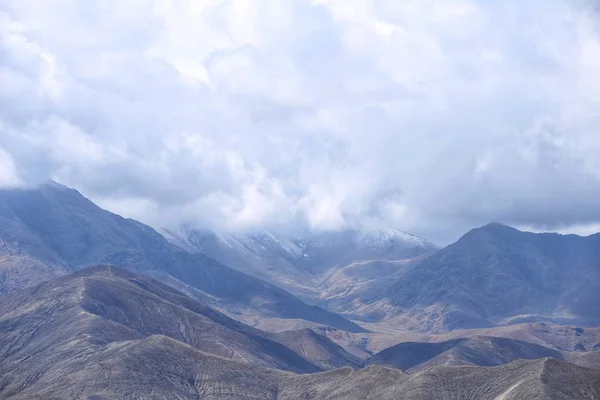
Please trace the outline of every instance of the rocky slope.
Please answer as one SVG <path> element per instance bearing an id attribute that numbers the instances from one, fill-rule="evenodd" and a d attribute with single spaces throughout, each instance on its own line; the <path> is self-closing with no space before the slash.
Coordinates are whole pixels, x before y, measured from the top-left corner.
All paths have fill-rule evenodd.
<path id="1" fill-rule="evenodd" d="M 363 359 L 349 353 L 326 336 L 318 334 L 310 329 L 306 328 L 297 330 L 274 333 L 268 333 L 267 337 L 284 345 L 298 354 L 324 370 L 339 368 L 347 366 L 355 368 L 359 368 L 363 366 Z"/>
<path id="2" fill-rule="evenodd" d="M 346 305 L 358 297 L 373 290 L 379 290 L 389 282 L 407 260 L 435 251 L 437 247 L 423 239 L 410 234 L 390 229 L 370 230 L 353 230 L 314 232 L 291 238 L 263 231 L 240 236 L 223 235 L 208 231 L 183 227 L 176 231 L 163 229 L 164 236 L 177 246 L 190 251 L 200 251 L 231 267 L 275 284 L 310 302 L 341 312 L 346 311 Z"/>
<path id="3" fill-rule="evenodd" d="M 567 360 L 585 366 L 600 365 L 597 361 L 600 354 L 600 327 L 586 327 L 537 323 L 527 323 L 479 329 L 455 330 L 450 332 L 439 334 L 422 333 L 414 331 L 399 331 L 392 329 L 377 331 L 376 328 L 367 333 L 351 333 L 325 326 L 298 320 L 282 320 L 276 323 L 272 319 L 256 326 L 263 330 L 279 332 L 288 329 L 297 329 L 308 328 L 323 336 L 327 337 L 350 353 L 364 360 L 395 345 L 408 342 L 429 343 L 437 343 L 451 341 L 458 339 L 468 339 L 480 336 L 503 338 L 534 344 L 570 355 Z"/>
<path id="4" fill-rule="evenodd" d="M 382 323 L 388 328 L 434 333 L 441 333 L 459 329 L 487 328 L 530 322 L 541 322 L 589 326 L 600 326 L 600 234 L 583 237 L 572 235 L 527 233 L 497 223 L 493 223 L 469 232 L 455 243 L 439 251 L 423 239 L 395 231 L 351 231 L 314 233 L 302 239 L 286 240 L 267 233 L 241 239 L 220 237 L 225 246 L 214 246 L 214 241 L 187 241 L 191 248 L 206 250 L 218 258 L 230 257 L 227 261 L 254 274 L 272 275 L 274 281 L 316 304 L 365 323 Z M 234 259 L 252 260 L 252 267 Z M 241 246 L 244 252 L 236 250 Z"/>
<path id="5" fill-rule="evenodd" d="M 354 313 L 370 316 L 372 320 L 388 320 L 390 326 L 399 326 L 405 329 L 437 333 L 457 329 L 480 328 L 534 321 L 591 326 L 600 326 L 600 234 L 583 237 L 571 235 L 527 233 L 495 223 L 471 231 L 455 243 L 423 259 L 411 261 L 384 292 L 370 294 L 356 300 Z"/>
<path id="6" fill-rule="evenodd" d="M 316 264 L 289 264 L 299 273 L 319 277 L 319 286 L 311 286 L 326 305 L 375 323 L 364 324 L 374 331 L 368 332 L 340 316 L 306 304 L 276 286 L 228 267 L 196 250 L 174 246 L 149 227 L 102 210 L 75 191 L 51 183 L 35 190 L 0 191 L 0 284 L 5 289 L 0 299 L 0 399 L 9 398 L 229 398 L 310 399 L 463 398 L 503 399 L 532 398 L 595 398 L 600 396 L 600 329 L 585 325 L 596 323 L 597 307 L 598 237 L 527 234 L 495 223 L 473 231 L 443 250 L 423 253 L 407 260 L 385 259 L 381 241 L 363 233 L 305 242 L 286 244 L 266 233 L 242 244 L 257 254 L 268 247 L 293 248 L 299 259 L 312 259 Z M 345 246 L 378 249 L 381 260 L 354 261 L 341 249 Z M 240 318 L 274 330 L 268 333 L 245 325 L 212 308 L 213 304 Z M 131 271 L 105 265 L 82 269 L 89 262 L 117 262 Z M 332 261 L 338 238 L 345 245 L 337 249 L 339 264 Z M 394 328 L 393 323 L 402 323 L 403 331 Z M 555 325 L 574 321 L 582 325 Z M 320 374 L 316 371 L 341 368 Z M 389 258 L 400 257 L 393 250 Z"/>
<path id="7" fill-rule="evenodd" d="M 169 241 L 187 251 L 204 253 L 220 262 L 244 273 L 263 279 L 287 290 L 304 299 L 318 298 L 318 292 L 314 287 L 316 278 L 307 267 L 304 259 L 305 255 L 299 247 L 290 241 L 265 231 L 241 236 L 223 235 L 200 229 L 190 229 L 183 227 L 178 230 L 163 229 L 162 233 Z"/>
<path id="8" fill-rule="evenodd" d="M 576 361 L 577 357 L 569 353 L 565 353 L 539 345 L 511 339 L 493 337 L 477 336 L 472 338 L 458 339 L 442 342 L 407 342 L 396 345 L 382 351 L 367 360 L 366 365 L 378 364 L 411 372 L 422 370 L 439 365 L 447 365 L 496 366 L 523 359 L 537 359 L 549 357 L 561 360 Z M 600 364 L 595 366 L 600 368 Z"/>
<path id="9" fill-rule="evenodd" d="M 98 207 L 75 190 L 51 182 L 35 189 L 13 190 L 0 190 L 0 283 L 0 294 L 23 287 L 97 263 L 111 263 L 133 271 L 151 275 L 204 300 L 211 299 L 216 307 L 221 307 L 231 313 L 252 313 L 264 317 L 291 318 L 304 319 L 356 332 L 362 330 L 359 326 L 336 314 L 306 304 L 289 293 L 273 285 L 225 266 L 204 254 L 185 251 L 171 244 L 153 229 L 134 220 L 123 218 Z"/>
<path id="10" fill-rule="evenodd" d="M 310 263 L 311 269 L 317 272 L 327 271 L 333 267 L 342 267 L 359 261 L 372 260 L 401 260 L 410 259 L 437 249 L 437 247 L 426 240 L 417 236 L 391 229 L 378 229 L 376 230 L 346 230 L 330 232 L 320 232 L 309 235 L 296 241 Z"/>
<path id="11" fill-rule="evenodd" d="M 103 265 L 85 269 L 64 277 L 10 294 L 0 299 L 0 376 L 4 376 L 0 387 L 18 386 L 45 374 L 44 369 L 76 354 L 80 357 L 93 354 L 103 347 L 119 342 L 141 339 L 158 334 L 167 336 L 205 352 L 226 358 L 242 360 L 270 367 L 301 372 L 314 372 L 320 370 L 316 366 L 283 345 L 270 339 L 267 334 L 233 320 L 218 312 L 153 279 L 131 273 L 116 267 Z"/>
<path id="12" fill-rule="evenodd" d="M 326 399 L 330 400 L 353 399 L 379 400 L 394 399 L 448 399 L 452 398 L 479 399 L 549 399 L 564 400 L 592 399 L 600 397 L 600 371 L 580 367 L 561 361 L 550 359 L 516 362 L 497 367 L 436 367 L 415 375 L 409 375 L 397 370 L 374 366 L 357 371 L 347 368 L 316 374 L 297 375 L 217 357 L 200 351 L 165 336 L 152 336 L 144 339 L 118 343 L 88 356 L 55 365 L 49 371 L 55 379 L 33 382 L 9 392 L 6 387 L 0 392 L 6 399 L 38 399 L 53 398 L 76 399 L 263 399 Z"/>
<path id="13" fill-rule="evenodd" d="M 356 371 L 347 367 L 324 373 L 311 373 L 323 368 L 345 365 L 360 367 L 361 361 L 345 352 L 331 341 L 308 330 L 269 334 L 241 324 L 157 281 L 113 266 L 103 265 L 81 270 L 66 276 L 12 293 L 0 299 L 0 399 L 37 399 L 54 398 L 77 399 L 189 399 L 208 398 L 243 399 L 392 399 L 401 396 L 408 399 L 467 398 L 588 398 L 599 395 L 600 370 L 588 369 L 546 358 L 534 361 L 520 361 L 493 368 L 439 366 L 444 364 L 493 365 L 508 362 L 515 358 L 560 357 L 560 353 L 535 345 L 511 341 L 484 346 L 480 342 L 498 340 L 491 338 L 462 339 L 451 343 L 424 344 L 434 350 L 414 352 L 421 344 L 407 344 L 381 352 L 379 361 L 416 372 L 415 366 L 426 364 L 432 368 L 420 368 L 424 372 L 409 374 L 375 365 Z"/>
<path id="14" fill-rule="evenodd" d="M 387 350 L 368 360 L 407 369 L 411 374 L 377 365 L 354 371 L 347 367 L 323 373 L 310 373 L 326 368 L 342 365 L 360 366 L 361 362 L 338 347 L 331 341 L 308 330 L 269 334 L 241 324 L 157 281 L 116 267 L 103 265 L 85 269 L 66 276 L 12 293 L 0 299 L 0 399 L 40 399 L 53 398 L 76 399 L 250 399 L 394 399 L 398 397 L 412 399 L 474 398 L 483 399 L 591 399 L 600 396 L 600 370 L 584 368 L 562 361 L 545 358 L 532 361 L 510 361 L 517 358 L 552 357 L 561 358 L 562 353 L 536 345 L 506 339 L 488 338 L 459 339 L 449 343 L 406 343 Z M 587 352 L 582 363 L 594 366 L 599 357 L 594 352 Z M 505 364 L 497 367 L 473 366 Z"/>

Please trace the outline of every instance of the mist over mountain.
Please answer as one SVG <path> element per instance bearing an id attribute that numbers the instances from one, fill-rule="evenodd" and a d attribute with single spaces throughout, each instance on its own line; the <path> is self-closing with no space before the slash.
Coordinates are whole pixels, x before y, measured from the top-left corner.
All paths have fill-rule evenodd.
<path id="1" fill-rule="evenodd" d="M 0 400 L 589 400 L 600 399 L 600 0 L 425 0 L 225 0 L 203 1 L 163 0 L 0 0 Z"/>
<path id="2" fill-rule="evenodd" d="M 0 190 L 0 240 L 4 249 L 0 274 L 0 293 L 5 293 L 97 263 L 115 264 L 136 272 L 141 272 L 163 279 L 173 286 L 200 292 L 199 297 L 210 300 L 232 313 L 249 312 L 265 316 L 305 319 L 354 331 L 362 330 L 357 325 L 337 315 L 316 307 L 307 305 L 287 292 L 262 280 L 246 275 L 228 267 L 203 254 L 187 252 L 169 243 L 153 229 L 134 220 L 123 218 L 100 208 L 76 191 L 52 182 L 33 189 Z"/>
<path id="3" fill-rule="evenodd" d="M 595 398 L 600 377 L 600 324 L 599 283 L 600 234 L 586 236 L 528 233 L 495 223 L 470 231 L 455 243 L 440 249 L 420 237 L 393 230 L 349 230 L 311 233 L 301 238 L 287 238 L 262 231 L 238 237 L 198 230 L 163 231 L 164 236 L 145 225 L 103 210 L 74 190 L 50 181 L 39 188 L 0 190 L 0 398 L 128 398 L 130 394 L 168 398 L 171 392 L 183 398 L 290 398 L 340 399 L 347 398 L 449 398 L 461 395 L 482 398 Z M 553 385 L 555 379 L 566 381 L 568 385 Z M 244 321 L 270 332 L 247 326 Z"/>
<path id="4" fill-rule="evenodd" d="M 319 231 L 307 233 L 299 237 L 288 237 L 264 231 L 255 232 L 242 236 L 225 235 L 205 230 L 183 228 L 176 231 L 164 229 L 165 235 L 172 243 L 186 250 L 204 253 L 224 264 L 243 272 L 260 278 L 284 288 L 301 297 L 314 303 L 326 302 L 328 296 L 322 296 L 324 283 L 335 272 L 353 263 L 373 260 L 378 261 L 393 261 L 410 259 L 437 249 L 434 245 L 419 237 L 390 229 L 363 230 Z"/>
<path id="5" fill-rule="evenodd" d="M 600 234 L 583 237 L 572 235 L 524 233 L 496 222 L 471 231 L 455 243 L 418 262 L 397 280 L 381 298 L 400 310 L 400 314 L 413 319 L 415 328 L 425 330 L 451 330 L 459 327 L 470 328 L 529 321 L 552 321 L 562 323 L 597 325 L 600 321 L 600 303 L 598 295 L 600 288 Z"/>
<path id="6" fill-rule="evenodd" d="M 262 317 L 301 319 L 352 331 L 362 329 L 348 320 L 317 307 L 309 306 L 280 288 L 287 289 L 304 300 L 357 320 L 380 323 L 425 332 L 443 332 L 457 329 L 489 327 L 531 321 L 548 321 L 592 326 L 600 320 L 598 296 L 600 269 L 600 234 L 588 236 L 528 233 L 495 223 L 471 231 L 445 249 L 438 249 L 422 238 L 392 230 L 320 232 L 298 239 L 287 239 L 263 232 L 237 237 L 196 230 L 165 234 L 171 243 L 147 226 L 100 209 L 76 191 L 55 183 L 48 183 L 36 189 L 2 190 L 0 194 L 1 241 L 3 253 L 0 283 L 4 292 L 52 278 L 94 263 L 110 263 L 160 278 L 191 295 L 220 307 L 231 315 L 245 315 L 245 321 L 258 323 Z"/>
<path id="7" fill-rule="evenodd" d="M 399 328 L 427 332 L 444 332 L 456 329 L 481 328 L 532 321 L 595 325 L 600 321 L 600 300 L 598 296 L 600 277 L 600 234 L 583 237 L 575 235 L 525 233 L 498 223 L 491 223 L 466 234 L 455 243 L 440 250 L 423 239 L 394 230 L 322 232 L 310 235 L 302 239 L 285 239 L 266 232 L 239 238 L 198 231 L 180 232 L 179 236 L 167 235 L 170 240 L 192 251 L 203 251 L 239 270 L 267 279 L 308 301 L 361 321 L 381 323 Z"/>

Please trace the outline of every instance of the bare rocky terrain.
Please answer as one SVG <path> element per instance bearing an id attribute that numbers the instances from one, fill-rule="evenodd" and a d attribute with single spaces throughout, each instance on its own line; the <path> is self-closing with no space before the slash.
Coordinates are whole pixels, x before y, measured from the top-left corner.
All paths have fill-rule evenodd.
<path id="1" fill-rule="evenodd" d="M 355 368 L 359 368 L 363 366 L 364 362 L 362 358 L 351 354 L 327 337 L 317 333 L 310 329 L 303 329 L 266 334 L 269 338 L 284 345 L 322 369 L 327 370 L 349 366 Z"/>
<path id="2" fill-rule="evenodd" d="M 118 343 L 98 351 L 88 357 L 53 367 L 55 378 L 42 385 L 30 385 L 3 398 L 13 399 L 174 399 L 355 399 L 484 399 L 594 399 L 600 397 L 600 371 L 580 367 L 561 361 L 550 359 L 519 361 L 498 367 L 436 367 L 417 374 L 407 374 L 399 370 L 376 366 L 354 371 L 348 367 L 324 373 L 299 375 L 226 359 L 205 353 L 165 336 L 156 335 L 143 339 Z"/>
<path id="3" fill-rule="evenodd" d="M 477 336 L 486 336 L 512 339 L 536 344 L 556 350 L 568 352 L 586 352 L 600 350 L 600 328 L 550 324 L 542 323 L 527 323 L 487 328 L 458 330 L 440 334 L 431 334 L 412 331 L 399 331 L 388 328 L 366 325 L 370 332 L 356 334 L 317 324 L 313 324 L 298 320 L 282 320 L 276 321 L 268 320 L 256 326 L 264 330 L 271 331 L 308 327 L 318 333 L 326 336 L 350 352 L 365 359 L 385 349 L 404 342 L 441 342 L 464 338 L 471 338 Z"/>
<path id="4" fill-rule="evenodd" d="M 600 234 L 588 236 L 526 233 L 495 223 L 474 230 L 441 251 L 419 237 L 391 230 L 326 232 L 314 233 L 300 239 L 284 239 L 265 232 L 232 238 L 210 233 L 166 233 L 169 241 L 150 227 L 99 208 L 76 191 L 51 182 L 36 189 L 0 190 L 0 399 L 303 399 L 600 399 L 600 271 Z"/>
<path id="5" fill-rule="evenodd" d="M 358 325 L 336 314 L 305 303 L 286 291 L 266 282 L 230 268 L 203 254 L 187 252 L 169 243 L 165 238 L 149 227 L 134 220 L 123 218 L 100 208 L 74 190 L 52 182 L 33 189 L 0 190 L 0 295 L 98 263 L 108 263 L 120 266 L 129 270 L 155 277 L 199 299 L 213 301 L 213 305 L 233 315 L 246 312 L 266 317 L 303 319 L 356 332 L 364 331 Z"/>
<path id="6" fill-rule="evenodd" d="M 381 291 L 373 291 L 355 300 L 353 315 L 361 314 L 363 319 L 384 323 L 391 328 L 432 333 L 442 333 L 458 329 L 485 328 L 529 322 L 589 326 L 600 326 L 600 234 L 587 236 L 527 233 L 497 223 L 493 223 L 469 232 L 456 242 L 429 256 L 411 261 L 393 283 Z"/>
<path id="7" fill-rule="evenodd" d="M 344 311 L 344 306 L 371 288 L 383 285 L 402 268 L 402 264 L 408 260 L 438 250 L 435 245 L 417 236 L 390 229 L 311 232 L 293 238 L 264 231 L 256 232 L 241 236 L 223 235 L 204 230 L 183 227 L 177 231 L 164 229 L 164 236 L 174 244 L 188 251 L 205 253 L 224 264 L 282 287 L 309 302 Z"/>
<path id="8" fill-rule="evenodd" d="M 503 339 L 506 343 L 481 346 L 480 341 L 501 340 L 496 338 L 460 339 L 454 343 L 402 344 L 383 352 L 368 362 L 404 367 L 409 373 L 376 365 L 358 370 L 346 367 L 323 373 L 314 373 L 322 369 L 348 365 L 358 368 L 363 364 L 329 340 L 309 330 L 275 333 L 266 333 L 239 323 L 158 281 L 111 266 L 104 265 L 85 269 L 57 279 L 15 292 L 0 299 L 0 399 L 40 399 L 53 398 L 76 399 L 250 399 L 393 399 L 399 397 L 411 399 L 472 398 L 594 399 L 600 396 L 600 369 L 583 368 L 561 360 L 560 352 L 532 344 Z M 460 355 L 462 363 L 446 356 L 449 351 Z M 434 350 L 418 351 L 413 346 L 430 346 Z M 510 361 L 514 359 L 544 357 L 533 361 Z M 494 365 L 508 363 L 498 367 L 473 367 L 478 364 Z M 414 366 L 429 362 L 428 367 L 416 370 Z M 385 362 L 387 352 L 392 355 L 393 363 Z M 506 356 L 506 347 L 511 349 L 512 358 Z M 456 367 L 457 363 L 472 365 L 468 367 Z"/>
<path id="9" fill-rule="evenodd" d="M 287 239 L 266 232 L 246 237 L 227 237 L 208 232 L 180 232 L 174 242 L 193 251 L 203 251 L 250 274 L 265 276 L 308 301 L 343 315 L 375 331 L 396 330 L 438 334 L 455 330 L 492 328 L 531 322 L 591 327 L 600 325 L 600 234 L 587 236 L 528 233 L 495 222 L 467 233 L 455 243 L 441 249 L 418 237 L 392 230 L 323 232 L 313 234 L 301 239 Z"/>
<path id="10" fill-rule="evenodd" d="M 527 359 L 533 360 L 549 357 L 559 360 L 564 360 L 589 367 L 600 368 L 598 361 L 600 355 L 600 351 L 584 352 L 565 352 L 518 340 L 496 337 L 476 336 L 471 338 L 455 339 L 443 342 L 404 342 L 386 349 L 378 353 L 366 360 L 366 365 L 378 364 L 411 372 L 419 371 L 438 365 L 457 366 L 461 365 L 482 366 L 499 366 L 513 361 Z"/>
<path id="11" fill-rule="evenodd" d="M 18 386 L 29 380 L 36 380 L 45 367 L 68 357 L 64 352 L 82 351 L 86 354 L 92 353 L 101 346 L 113 343 L 139 339 L 158 334 L 170 337 L 198 349 L 221 357 L 244 360 L 260 365 L 301 372 L 314 372 L 320 369 L 288 348 L 268 338 L 267 334 L 242 324 L 212 309 L 157 281 L 111 266 L 98 266 L 85 269 L 61 278 L 13 293 L 0 299 L 0 350 L 2 387 Z"/>

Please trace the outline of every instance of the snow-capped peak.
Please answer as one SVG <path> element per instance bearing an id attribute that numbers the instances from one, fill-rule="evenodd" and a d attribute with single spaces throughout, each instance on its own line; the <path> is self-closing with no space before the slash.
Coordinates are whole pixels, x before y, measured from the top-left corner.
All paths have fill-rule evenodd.
<path id="1" fill-rule="evenodd" d="M 367 245 L 371 247 L 376 247 L 384 245 L 388 245 L 394 243 L 398 244 L 403 243 L 410 246 L 419 247 L 436 247 L 424 239 L 419 237 L 405 232 L 399 231 L 389 228 L 382 229 L 368 230 L 363 229 L 359 231 L 357 241 L 359 245 Z"/>

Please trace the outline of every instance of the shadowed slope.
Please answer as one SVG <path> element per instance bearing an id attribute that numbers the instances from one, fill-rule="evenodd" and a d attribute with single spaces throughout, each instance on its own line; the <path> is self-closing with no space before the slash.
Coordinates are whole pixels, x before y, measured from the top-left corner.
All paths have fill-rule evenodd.
<path id="1" fill-rule="evenodd" d="M 600 325 L 600 234 L 583 237 L 572 235 L 526 233 L 500 224 L 493 223 L 471 231 L 455 243 L 416 263 L 406 270 L 387 291 L 368 301 L 370 306 L 375 309 L 386 306 L 394 311 L 387 314 L 396 324 L 418 331 L 440 333 L 456 329 L 481 328 L 514 323 L 539 321 L 594 326 Z"/>
<path id="2" fill-rule="evenodd" d="M 349 353 L 326 336 L 316 333 L 310 329 L 306 328 L 297 330 L 274 333 L 269 333 L 268 337 L 286 346 L 314 364 L 325 370 L 347 366 L 356 368 L 360 368 L 363 364 L 363 360 Z"/>
<path id="3" fill-rule="evenodd" d="M 250 310 L 262 316 L 284 318 L 298 318 L 329 325 L 355 332 L 365 331 L 357 325 L 338 315 L 304 303 L 289 293 L 269 283 L 236 271 L 200 253 L 192 254 L 182 250 L 171 244 L 153 229 L 136 221 L 113 214 L 98 207 L 75 190 L 51 182 L 36 189 L 16 190 L 0 190 L 0 279 L 0 294 L 7 292 L 92 265 L 102 263 L 118 265 L 132 271 L 159 277 L 176 286 L 189 286 L 202 292 L 199 297 L 211 297 L 222 307 L 234 313 L 244 312 Z"/>
<path id="4" fill-rule="evenodd" d="M 171 288 L 149 278 L 136 275 L 112 266 L 99 266 L 86 269 L 62 278 L 8 295 L 0 300 L 0 386 L 8 391 L 53 379 L 58 373 L 53 369 L 65 363 L 77 363 L 113 347 L 117 343 L 141 339 L 156 334 L 168 336 L 202 351 L 226 358 L 251 362 L 255 364 L 301 372 L 316 372 L 318 368 L 286 347 L 267 338 L 264 333 L 233 320 L 216 311 L 204 306 Z"/>
<path id="5" fill-rule="evenodd" d="M 444 342 L 434 343 L 407 342 L 396 345 L 382 351 L 367 360 L 368 365 L 377 364 L 409 371 L 419 370 L 438 365 L 463 365 L 486 366 L 496 366 L 522 359 L 537 359 L 551 357 L 558 359 L 564 359 L 563 354 L 559 351 L 547 348 L 539 345 L 506 338 L 476 336 L 468 339 L 457 339 Z"/>

